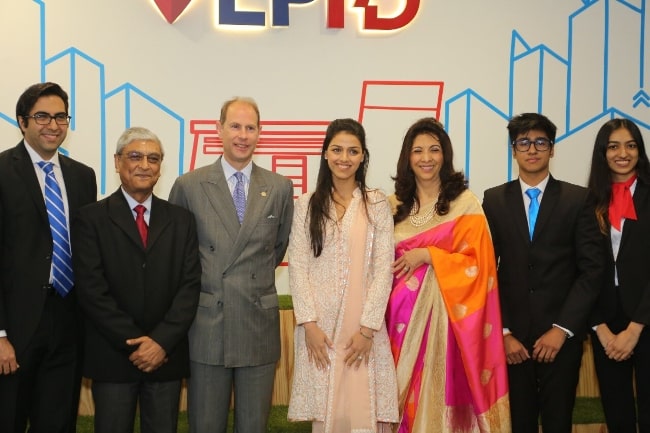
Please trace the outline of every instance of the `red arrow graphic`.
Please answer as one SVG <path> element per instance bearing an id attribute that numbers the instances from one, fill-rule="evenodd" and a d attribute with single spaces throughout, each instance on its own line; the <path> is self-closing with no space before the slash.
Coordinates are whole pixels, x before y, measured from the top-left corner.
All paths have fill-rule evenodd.
<path id="1" fill-rule="evenodd" d="M 173 23 L 178 17 L 186 8 L 192 0 L 154 0 L 158 8 L 164 16 L 168 23 Z"/>

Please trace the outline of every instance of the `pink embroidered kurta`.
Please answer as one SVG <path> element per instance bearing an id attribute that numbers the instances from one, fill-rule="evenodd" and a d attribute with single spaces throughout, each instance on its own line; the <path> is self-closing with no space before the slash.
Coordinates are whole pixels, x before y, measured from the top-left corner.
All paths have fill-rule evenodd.
<path id="1" fill-rule="evenodd" d="M 375 432 L 378 423 L 394 423 L 398 420 L 397 403 L 397 389 L 394 365 L 384 321 L 384 315 L 392 284 L 391 265 L 394 256 L 392 215 L 385 195 L 378 191 L 369 191 L 368 218 L 366 216 L 361 194 L 357 188 L 343 218 L 337 225 L 335 214 L 327 226 L 323 250 L 320 257 L 315 258 L 310 248 L 307 211 L 310 194 L 303 195 L 296 203 L 289 247 L 289 267 L 290 285 L 297 325 L 295 331 L 295 365 L 288 417 L 292 420 L 322 421 L 325 432 L 351 431 L 361 433 Z M 323 371 L 317 369 L 308 359 L 303 323 L 315 321 L 334 343 L 334 349 L 330 350 L 330 369 Z M 368 365 L 363 362 L 358 370 L 344 366 L 345 345 L 351 336 L 358 331 L 361 325 L 376 330 Z M 350 429 L 345 426 L 352 422 Z"/>

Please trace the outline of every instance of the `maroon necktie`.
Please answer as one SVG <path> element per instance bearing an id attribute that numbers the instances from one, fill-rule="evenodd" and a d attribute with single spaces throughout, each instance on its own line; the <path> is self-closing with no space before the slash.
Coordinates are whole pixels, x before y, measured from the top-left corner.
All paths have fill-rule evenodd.
<path id="1" fill-rule="evenodd" d="M 147 209 L 142 205 L 138 205 L 133 209 L 136 213 L 136 225 L 138 229 L 142 242 L 145 247 L 147 246 L 148 228 L 144 218 L 144 214 Z"/>

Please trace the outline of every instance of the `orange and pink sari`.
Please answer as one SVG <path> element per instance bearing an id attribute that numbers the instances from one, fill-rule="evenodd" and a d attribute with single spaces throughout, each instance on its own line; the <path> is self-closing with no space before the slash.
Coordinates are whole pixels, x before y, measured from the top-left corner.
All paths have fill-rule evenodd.
<path id="1" fill-rule="evenodd" d="M 395 279 L 387 310 L 386 321 L 397 372 L 401 421 L 397 431 L 401 433 L 424 432 L 511 432 L 506 362 L 503 343 L 494 253 L 488 227 L 479 202 L 471 192 L 466 191 L 451 203 L 450 212 L 444 216 L 436 216 L 422 227 L 414 227 L 408 219 L 396 225 L 396 258 L 412 248 L 428 248 L 433 266 L 425 264 L 419 267 L 409 279 Z"/>

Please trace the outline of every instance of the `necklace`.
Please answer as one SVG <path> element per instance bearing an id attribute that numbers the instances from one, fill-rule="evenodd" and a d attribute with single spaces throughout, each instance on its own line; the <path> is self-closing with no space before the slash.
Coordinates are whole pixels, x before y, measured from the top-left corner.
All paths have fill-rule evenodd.
<path id="1" fill-rule="evenodd" d="M 413 206 L 409 214 L 409 219 L 411 223 L 414 227 L 420 227 L 429 222 L 433 217 L 437 201 L 437 200 L 432 202 L 429 206 L 428 210 L 421 215 L 417 215 L 419 211 L 419 207 Z"/>

